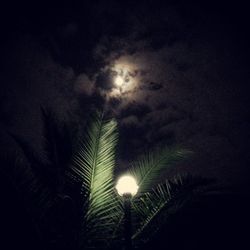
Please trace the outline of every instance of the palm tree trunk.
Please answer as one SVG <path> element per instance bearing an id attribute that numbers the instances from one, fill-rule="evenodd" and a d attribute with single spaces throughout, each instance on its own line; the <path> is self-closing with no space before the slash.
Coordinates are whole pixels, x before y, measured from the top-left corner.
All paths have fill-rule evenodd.
<path id="1" fill-rule="evenodd" d="M 131 216 L 131 194 L 125 194 L 124 197 L 124 237 L 125 243 L 124 241 L 125 250 L 131 250 L 132 248 L 131 234 L 132 234 Z"/>

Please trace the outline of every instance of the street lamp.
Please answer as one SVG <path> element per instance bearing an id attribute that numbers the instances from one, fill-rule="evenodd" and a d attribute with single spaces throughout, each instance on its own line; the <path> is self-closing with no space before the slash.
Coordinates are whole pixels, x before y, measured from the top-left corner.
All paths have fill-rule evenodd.
<path id="1" fill-rule="evenodd" d="M 124 205 L 124 227 L 125 245 L 125 249 L 128 250 L 132 249 L 131 234 L 131 200 L 132 196 L 136 195 L 136 194 L 138 190 L 138 186 L 135 179 L 131 176 L 127 175 L 126 176 L 122 176 L 118 181 L 116 187 L 118 194 L 123 197 Z"/>

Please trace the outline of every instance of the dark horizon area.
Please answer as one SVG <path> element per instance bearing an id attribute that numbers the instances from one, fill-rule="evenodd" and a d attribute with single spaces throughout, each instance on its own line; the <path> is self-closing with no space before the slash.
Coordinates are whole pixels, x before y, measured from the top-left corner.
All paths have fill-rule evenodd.
<path id="1" fill-rule="evenodd" d="M 8 250 L 18 247 L 41 250 L 77 250 L 73 238 L 79 228 L 80 213 L 77 209 L 81 202 L 73 189 L 57 190 L 62 173 L 70 167 L 70 160 L 80 138 L 84 138 L 90 120 L 96 110 L 102 111 L 106 119 L 114 118 L 117 122 L 119 136 L 115 168 L 115 177 L 127 170 L 133 161 L 145 152 L 166 147 L 180 147 L 194 152 L 191 156 L 168 169 L 160 177 L 161 181 L 166 178 L 171 180 L 177 175 L 188 175 L 215 180 L 218 188 L 217 192 L 192 199 L 179 212 L 171 214 L 169 220 L 149 242 L 146 249 L 204 249 L 242 248 L 247 242 L 247 228 L 249 224 L 250 173 L 249 164 L 250 133 L 249 62 L 250 55 L 249 42 L 249 7 L 242 1 L 227 2 L 163 1 L 114 1 L 43 1 L 3 3 L 0 9 L 0 24 L 2 36 L 0 43 L 0 135 L 1 211 L 1 228 L 4 232 L 0 248 Z M 50 192 L 59 194 L 56 206 L 46 215 L 49 222 L 43 222 L 41 228 L 33 219 L 40 214 L 39 209 L 33 215 L 29 210 L 38 199 L 35 195 L 28 198 L 25 179 L 33 181 L 33 175 L 38 177 Z M 46 150 L 54 150 L 48 146 L 47 137 L 56 138 L 62 161 L 58 169 L 42 168 L 40 163 L 48 163 Z M 48 128 L 53 130 L 52 134 L 45 134 Z M 38 193 L 41 187 L 36 183 L 35 188 Z M 31 156 L 30 160 L 25 153 L 26 148 Z M 28 162 L 32 159 L 35 163 L 35 168 Z M 65 239 L 60 246 L 61 240 L 58 235 Z M 47 234 L 40 233 L 47 230 Z M 51 228 L 50 221 L 54 223 Z"/>

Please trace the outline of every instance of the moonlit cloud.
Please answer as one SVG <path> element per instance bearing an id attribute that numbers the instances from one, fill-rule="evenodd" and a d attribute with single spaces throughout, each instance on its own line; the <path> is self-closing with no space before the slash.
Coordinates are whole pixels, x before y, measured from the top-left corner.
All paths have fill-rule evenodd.
<path id="1" fill-rule="evenodd" d="M 234 47 L 234 38 L 228 35 L 222 24 L 216 23 L 208 16 L 203 17 L 204 13 L 191 9 L 189 5 L 171 4 L 166 8 L 154 5 L 140 7 L 141 3 L 129 2 L 122 4 L 115 3 L 111 6 L 99 1 L 93 4 L 85 15 L 79 10 L 78 16 L 54 25 L 34 39 L 40 45 L 32 47 L 30 42 L 17 42 L 20 46 L 14 60 L 18 65 L 22 65 L 20 72 L 25 72 L 18 79 L 14 79 L 2 92 L 1 99 L 1 109 L 4 121 L 20 125 L 22 133 L 27 128 L 36 126 L 32 119 L 26 121 L 25 116 L 36 117 L 35 108 L 44 103 L 52 108 L 63 120 L 73 116 L 79 124 L 84 122 L 90 107 L 104 109 L 109 117 L 115 117 L 118 121 L 121 139 L 121 162 L 126 162 L 142 152 L 155 146 L 181 144 L 198 152 L 199 156 L 190 168 L 190 172 L 198 171 L 205 172 L 204 168 L 213 175 L 222 175 L 227 171 L 222 167 L 223 163 L 236 166 L 239 158 L 244 158 L 245 147 L 243 143 L 248 126 L 244 112 L 247 108 L 247 91 L 243 91 L 246 77 L 246 63 L 241 62 L 240 49 Z M 234 155 L 230 161 L 226 161 L 231 153 L 235 147 Z M 205 159 L 206 163 L 203 167 L 199 159 Z M 80 106 L 79 113 L 74 111 Z M 220 166 L 211 168 L 212 164 Z M 21 47 L 26 43 L 26 48 Z M 15 116 L 14 122 L 11 116 Z"/>
<path id="2" fill-rule="evenodd" d="M 81 94 L 85 94 L 89 96 L 93 94 L 95 86 L 93 81 L 91 81 L 87 75 L 83 73 L 79 75 L 78 75 L 75 82 L 75 89 L 76 93 Z"/>
<path id="3" fill-rule="evenodd" d="M 127 125 L 125 126 L 130 125 L 138 125 L 139 121 L 137 116 L 133 115 L 129 116 L 128 116 L 122 119 L 121 122 L 122 125 Z"/>
<path id="4" fill-rule="evenodd" d="M 136 37 L 141 31 L 135 32 L 131 35 L 121 39 L 114 40 L 119 46 L 108 53 L 107 47 L 112 41 L 101 43 L 96 47 L 103 49 L 98 51 L 100 57 L 105 57 L 103 69 L 109 76 L 107 83 L 103 82 L 105 87 L 99 89 L 112 115 L 116 117 L 123 131 L 121 135 L 130 149 L 133 154 L 128 156 L 124 149 L 123 159 L 141 153 L 147 144 L 149 148 L 164 144 L 182 144 L 199 152 L 206 158 L 210 153 L 206 152 L 205 145 L 199 144 L 199 138 L 209 141 L 209 148 L 222 146 L 225 152 L 231 150 L 232 132 L 226 136 L 216 132 L 216 136 L 211 136 L 212 131 L 224 130 L 225 114 L 220 114 L 221 110 L 228 111 L 229 99 L 225 99 L 225 90 L 235 100 L 233 92 L 231 92 L 233 77 L 228 77 L 229 72 L 233 74 L 233 62 L 218 54 L 218 45 L 215 40 L 211 43 L 192 39 L 192 45 L 187 38 L 181 37 L 171 43 L 165 42 L 160 46 L 152 47 L 152 37 L 140 39 L 131 40 L 131 36 Z M 118 75 L 123 81 L 120 86 L 115 85 L 115 80 Z M 231 53 L 229 47 L 225 45 L 224 50 L 228 50 L 228 57 Z M 199 174 L 205 170 L 195 168 Z M 226 116 L 231 116 L 232 108 Z M 224 162 L 221 158 L 217 164 Z M 212 171 L 207 169 L 208 173 Z"/>

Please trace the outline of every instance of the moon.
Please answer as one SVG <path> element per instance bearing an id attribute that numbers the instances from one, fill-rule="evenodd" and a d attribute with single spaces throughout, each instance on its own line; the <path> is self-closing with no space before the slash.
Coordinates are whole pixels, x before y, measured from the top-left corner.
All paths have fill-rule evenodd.
<path id="1" fill-rule="evenodd" d="M 115 79 L 115 84 L 119 87 L 121 87 L 123 85 L 124 81 L 122 77 L 121 76 L 117 76 Z"/>
<path id="2" fill-rule="evenodd" d="M 140 66 L 132 61 L 128 58 L 123 56 L 112 63 L 109 68 L 112 74 L 113 81 L 113 85 L 109 92 L 107 94 L 107 98 L 117 98 L 130 99 L 136 96 L 138 93 L 139 86 L 141 78 L 140 73 Z"/>

